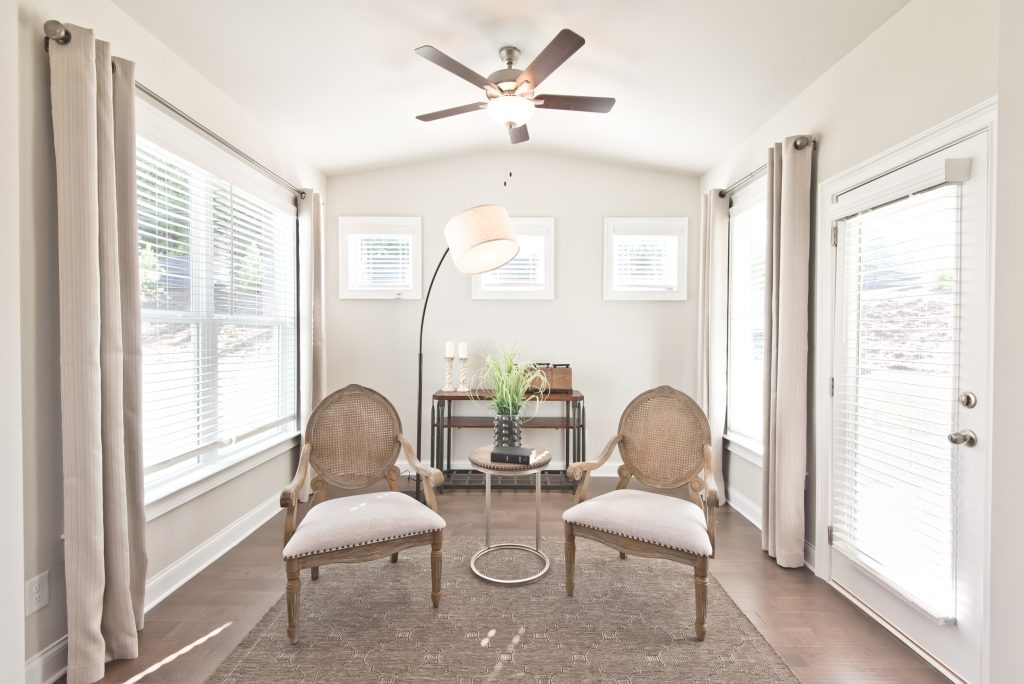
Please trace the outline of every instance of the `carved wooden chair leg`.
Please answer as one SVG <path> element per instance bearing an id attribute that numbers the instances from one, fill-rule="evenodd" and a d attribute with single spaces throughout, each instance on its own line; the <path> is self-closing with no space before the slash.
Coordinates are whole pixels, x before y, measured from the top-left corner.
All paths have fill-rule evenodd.
<path id="1" fill-rule="evenodd" d="M 699 641 L 703 641 L 705 637 L 705 625 L 708 587 L 709 583 L 707 573 L 707 559 L 702 559 L 695 567 L 694 571 L 695 587 L 695 628 L 696 636 Z"/>
<path id="2" fill-rule="evenodd" d="M 433 608 L 437 608 L 439 604 L 441 591 L 442 547 L 443 536 L 442 532 L 438 531 L 433 533 L 431 547 L 431 569 L 432 587 L 431 596 Z M 392 555 L 392 562 L 397 561 L 397 553 Z"/>
<path id="3" fill-rule="evenodd" d="M 566 578 L 566 588 L 567 596 L 573 596 L 574 588 L 575 541 L 574 529 L 571 523 L 565 523 L 565 556 Z"/>
<path id="4" fill-rule="evenodd" d="M 288 618 L 288 625 L 287 630 L 289 641 L 293 644 L 297 642 L 298 636 L 298 631 L 300 600 L 300 571 L 296 562 L 288 562 L 286 566 L 287 581 L 286 585 Z"/>
<path id="5" fill-rule="evenodd" d="M 620 559 L 624 560 L 627 558 L 627 554 L 624 552 L 619 552 L 619 555 Z"/>
<path id="6" fill-rule="evenodd" d="M 319 566 L 315 566 L 310 569 L 311 577 L 312 580 L 318 580 L 319 576 Z"/>
<path id="7" fill-rule="evenodd" d="M 390 555 L 390 562 L 393 563 L 397 563 L 399 554 L 397 552 Z"/>

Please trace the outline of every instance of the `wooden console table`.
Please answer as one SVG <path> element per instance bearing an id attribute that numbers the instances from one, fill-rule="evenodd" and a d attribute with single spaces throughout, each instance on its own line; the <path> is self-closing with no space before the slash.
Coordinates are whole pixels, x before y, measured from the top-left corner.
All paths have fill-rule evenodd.
<path id="1" fill-rule="evenodd" d="M 446 487 L 483 487 L 483 481 L 473 469 L 460 470 L 452 468 L 452 430 L 468 429 L 493 430 L 493 415 L 455 415 L 456 402 L 490 399 L 486 392 L 436 391 L 432 397 L 430 458 L 431 466 L 442 470 L 446 477 Z M 543 429 L 562 430 L 564 434 L 564 468 L 544 471 L 544 484 L 549 488 L 571 489 L 572 485 L 564 476 L 565 471 L 571 463 L 586 460 L 585 422 L 586 418 L 584 396 L 581 392 L 574 390 L 570 392 L 551 392 L 544 395 L 543 402 L 560 402 L 564 408 L 562 416 L 537 416 L 524 420 L 523 429 Z M 512 481 L 496 486 L 516 488 L 531 486 L 532 484 Z M 483 439 L 489 442 L 490 434 Z"/>

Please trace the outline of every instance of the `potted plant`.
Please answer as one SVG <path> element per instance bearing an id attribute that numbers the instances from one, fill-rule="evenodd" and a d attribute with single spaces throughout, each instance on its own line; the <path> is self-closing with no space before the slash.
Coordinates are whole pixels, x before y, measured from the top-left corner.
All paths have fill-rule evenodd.
<path id="1" fill-rule="evenodd" d="M 480 384 L 486 386 L 480 388 L 489 394 L 489 401 L 495 413 L 494 422 L 494 446 L 522 446 L 522 409 L 528 402 L 535 401 L 539 402 L 547 388 L 547 379 L 545 374 L 536 364 L 519 362 L 514 351 L 508 351 L 495 356 L 487 355 L 480 376 Z"/>

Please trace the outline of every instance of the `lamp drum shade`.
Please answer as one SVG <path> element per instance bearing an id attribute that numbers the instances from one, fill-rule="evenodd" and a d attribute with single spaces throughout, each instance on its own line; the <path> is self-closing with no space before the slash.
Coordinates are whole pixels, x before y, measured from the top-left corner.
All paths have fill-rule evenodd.
<path id="1" fill-rule="evenodd" d="M 502 207 L 495 205 L 479 205 L 466 210 L 450 219 L 445 226 L 444 233 L 454 263 L 458 270 L 465 274 L 479 274 L 497 269 L 511 261 L 519 253 L 519 246 L 507 211 Z"/>

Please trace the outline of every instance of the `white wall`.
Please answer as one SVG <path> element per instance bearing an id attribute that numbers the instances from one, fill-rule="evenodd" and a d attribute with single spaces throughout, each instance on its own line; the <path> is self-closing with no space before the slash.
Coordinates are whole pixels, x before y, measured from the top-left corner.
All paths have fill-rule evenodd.
<path id="1" fill-rule="evenodd" d="M 725 187 L 764 163 L 768 146 L 792 134 L 813 134 L 819 141 L 817 176 L 822 181 L 996 95 L 997 89 L 998 0 L 913 0 L 745 140 L 701 178 L 701 188 Z M 742 473 L 742 478 L 727 483 L 760 507 L 762 496 L 760 486 L 750 489 L 757 467 L 730 455 L 728 466 Z M 814 543 L 814 454 L 808 459 L 807 540 Z"/>
<path id="2" fill-rule="evenodd" d="M 32 656 L 66 634 L 62 541 L 61 466 L 55 186 L 46 55 L 42 48 L 42 24 L 49 18 L 94 28 L 97 37 L 111 42 L 114 53 L 137 62 L 137 79 L 296 184 L 321 188 L 324 180 L 321 174 L 290 156 L 259 123 L 108 0 L 16 0 L 18 28 L 15 40 L 19 84 L 17 90 L 20 190 L 20 222 L 2 221 L 4 231 L 20 224 L 20 235 L 4 243 L 3 260 L 18 255 L 21 269 L 1 267 L 4 326 L 21 345 L 21 411 L 2 411 L 3 420 L 20 413 L 24 442 L 25 577 L 50 570 L 51 605 L 25 619 L 26 642 L 23 655 Z M 271 497 L 290 478 L 290 457 L 287 453 L 245 474 L 233 485 L 230 496 L 221 496 L 223 487 L 204 494 L 147 526 L 150 577 Z M 8 317 L 7 296 L 20 303 L 20 318 L 15 310 Z M 5 388 L 18 374 L 4 368 Z M 3 122 L 0 127 L 6 137 L 12 127 Z M 14 185 L 4 177 L 3 190 Z M 4 35 L 4 53 L 10 44 Z M 18 434 L 4 427 L 5 435 Z"/>
<path id="3" fill-rule="evenodd" d="M 1021 582 L 1021 569 L 1024 565 L 1024 546 L 1020 544 L 1022 513 L 1020 493 L 1024 487 L 1024 458 L 1021 453 L 1021 389 L 1024 385 L 1024 359 L 1021 342 L 1024 337 L 1024 317 L 1021 312 L 1021 294 L 1024 290 L 1024 271 L 1020 268 L 1024 253 L 1024 153 L 1024 45 L 1018 32 L 1024 24 L 1024 4 L 1017 0 L 1002 0 L 1000 21 L 998 166 L 997 173 L 997 229 L 995 263 L 995 325 L 991 516 L 989 670 L 988 682 L 1024 682 L 1024 656 L 1021 652 L 1021 617 L 1024 613 L 1024 586 Z"/>
<path id="4" fill-rule="evenodd" d="M 414 440 L 417 333 L 422 300 L 338 300 L 338 253 L 337 220 L 340 215 L 410 215 L 423 217 L 424 289 L 444 248 L 443 227 L 448 218 L 471 205 L 496 202 L 507 207 L 513 216 L 555 216 L 556 283 L 554 301 L 472 301 L 470 280 L 447 261 L 440 271 L 429 306 L 425 336 L 423 461 L 428 460 L 430 393 L 443 385 L 443 341 L 466 340 L 472 355 L 515 344 L 527 359 L 572 363 L 575 386 L 586 394 L 589 453 L 594 456 L 614 433 L 621 410 L 637 393 L 660 384 L 670 384 L 692 394 L 695 390 L 697 253 L 699 207 L 696 177 L 533 153 L 516 147 L 511 154 L 469 155 L 329 178 L 327 206 L 327 380 L 329 390 L 356 382 L 380 390 L 397 405 L 405 432 Z M 690 223 L 688 284 L 691 297 L 685 302 L 607 302 L 602 299 L 603 218 L 607 216 L 686 216 Z M 470 447 L 490 442 L 487 432 L 468 431 L 457 439 L 453 457 L 466 455 Z M 513 174 L 511 190 L 502 188 L 511 162 Z M 532 442 L 555 445 L 536 433 L 529 433 Z M 552 454 L 562 459 L 560 446 Z"/>
<path id="5" fill-rule="evenodd" d="M 3 379 L 3 391 L 0 395 L 0 434 L 4 434 L 6 446 L 4 457 L 0 459 L 0 481 L 7 484 L 5 502 L 7 509 L 0 525 L 0 548 L 5 549 L 5 562 L 0 565 L 0 605 L 4 606 L 0 619 L 0 669 L 10 681 L 20 681 L 25 652 L 23 609 L 23 559 L 24 537 L 22 491 L 19 485 L 23 475 L 21 405 L 21 339 L 17 334 L 20 308 L 19 217 L 19 176 L 18 157 L 13 152 L 17 146 L 19 127 L 14 97 L 10 103 L 0 107 L 0 147 L 4 152 L 0 159 L 0 243 L 6 248 L 0 251 L 0 324 L 6 332 L 0 336 L 0 375 Z M 18 83 L 17 12 L 12 4 L 4 3 L 0 9 L 0 92 L 11 93 L 16 91 Z"/>

